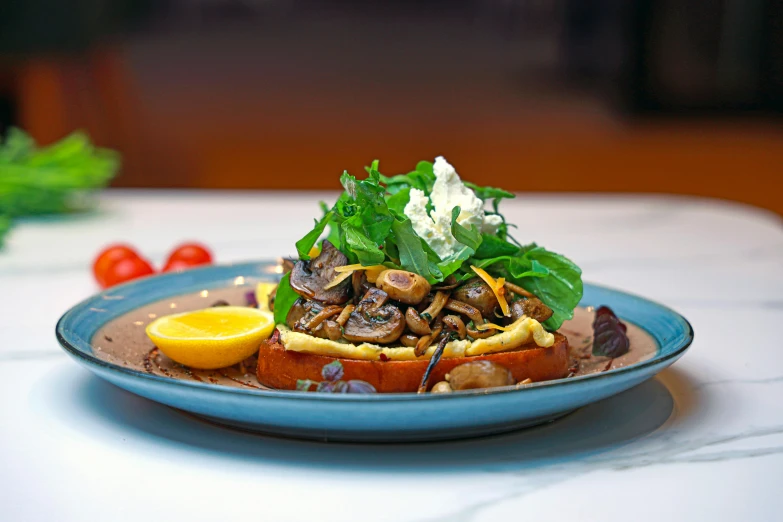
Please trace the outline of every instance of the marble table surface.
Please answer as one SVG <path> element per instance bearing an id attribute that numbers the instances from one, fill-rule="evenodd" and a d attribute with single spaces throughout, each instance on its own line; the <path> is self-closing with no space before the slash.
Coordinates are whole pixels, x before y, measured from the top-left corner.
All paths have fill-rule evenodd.
<path id="1" fill-rule="evenodd" d="M 96 214 L 51 220 L 28 220 L 14 229 L 0 258 L 0 517 L 4 521 L 166 520 L 375 521 L 537 521 L 779 520 L 783 507 L 783 228 L 777 216 L 733 203 L 680 197 L 578 196 L 523 196 L 507 204 L 507 218 L 520 225 L 517 236 L 565 253 L 583 267 L 585 279 L 637 293 L 673 307 L 692 321 L 697 340 L 677 364 L 640 386 L 544 426 L 501 436 L 455 442 L 405 445 L 361 445 L 303 442 L 247 434 L 216 427 L 106 384 L 67 358 L 54 339 L 54 323 L 67 308 L 96 291 L 89 267 L 92 257 L 106 242 L 129 241 L 158 263 L 178 240 L 196 239 L 212 245 L 220 262 L 276 257 L 293 252 L 293 241 L 310 228 L 318 199 L 333 199 L 330 193 L 283 193 L 107 191 Z"/>

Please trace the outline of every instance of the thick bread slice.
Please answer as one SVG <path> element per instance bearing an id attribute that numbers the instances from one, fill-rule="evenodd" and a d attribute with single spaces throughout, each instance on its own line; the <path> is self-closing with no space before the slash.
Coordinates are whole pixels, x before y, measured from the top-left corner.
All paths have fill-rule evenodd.
<path id="1" fill-rule="evenodd" d="M 510 370 L 517 382 L 530 378 L 534 382 L 563 378 L 568 374 L 569 357 L 567 337 L 554 332 L 555 342 L 553 346 L 546 348 L 530 345 L 511 351 L 471 357 L 443 358 L 434 369 L 429 380 L 430 387 L 445 378 L 446 374 L 454 367 L 469 361 L 488 360 L 501 364 Z M 271 339 L 263 342 L 259 350 L 257 376 L 261 384 L 278 389 L 294 390 L 298 379 L 322 380 L 321 367 L 337 359 L 332 357 L 285 350 L 275 334 Z M 430 359 L 411 361 L 377 361 L 348 359 L 340 358 L 345 372 L 343 380 L 358 379 L 370 383 L 380 392 L 416 392 Z"/>

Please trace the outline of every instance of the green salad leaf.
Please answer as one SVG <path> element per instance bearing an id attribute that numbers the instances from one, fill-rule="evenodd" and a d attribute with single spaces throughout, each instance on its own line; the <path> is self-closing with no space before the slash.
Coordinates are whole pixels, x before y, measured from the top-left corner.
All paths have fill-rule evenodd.
<path id="1" fill-rule="evenodd" d="M 275 295 L 274 304 L 274 320 L 276 324 L 280 324 L 285 323 L 288 313 L 290 309 L 299 296 L 292 288 L 290 285 L 290 273 L 286 273 L 283 277 L 278 285 Z"/>
<path id="2" fill-rule="evenodd" d="M 80 132 L 76 132 L 47 147 L 38 147 L 33 139 L 21 129 L 11 128 L 0 145 L 0 216 L 6 216 L 5 226 L 0 225 L 0 243 L 11 219 L 20 216 L 59 213 L 87 209 L 93 202 L 88 196 L 108 183 L 119 169 L 120 157 L 115 151 L 94 147 L 87 136 Z"/>
<path id="3" fill-rule="evenodd" d="M 306 259 L 310 249 L 329 226 L 327 238 L 349 258 L 350 262 L 367 266 L 380 264 L 413 272 L 425 277 L 431 284 L 437 284 L 453 274 L 460 282 L 477 276 L 470 266 L 486 269 L 493 277 L 502 277 L 532 292 L 554 311 L 554 315 L 543 324 L 548 330 L 557 330 L 564 321 L 573 317 L 573 310 L 581 299 L 583 290 L 580 269 L 569 259 L 535 244 L 521 245 L 507 233 L 509 226 L 498 209 L 502 200 L 513 198 L 514 194 L 501 189 L 465 183 L 479 197 L 493 206 L 487 213 L 501 216 L 502 222 L 496 234 L 482 233 L 477 227 L 465 226 L 457 222 L 461 209 L 457 206 L 451 210 L 451 232 L 458 244 L 449 256 L 442 260 L 424 239 L 419 237 L 405 211 L 412 189 L 419 189 L 429 196 L 435 182 L 432 162 L 423 161 L 418 163 L 415 170 L 405 174 L 385 176 L 378 171 L 379 164 L 376 159 L 366 170 L 368 174 L 367 179 L 359 180 L 346 172 L 340 178 L 345 190 L 331 209 L 322 203 L 324 217 L 296 244 L 300 257 Z M 280 311 L 285 307 L 284 301 L 279 303 Z M 276 300 L 276 317 L 279 304 Z"/>

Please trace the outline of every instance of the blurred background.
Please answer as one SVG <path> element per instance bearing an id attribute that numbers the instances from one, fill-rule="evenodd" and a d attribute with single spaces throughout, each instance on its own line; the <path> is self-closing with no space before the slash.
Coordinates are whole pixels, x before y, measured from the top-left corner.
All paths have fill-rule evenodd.
<path id="1" fill-rule="evenodd" d="M 394 0 L 6 0 L 0 8 L 0 129 L 19 125 L 42 143 L 52 143 L 75 129 L 85 129 L 98 145 L 118 149 L 125 160 L 113 186 L 268 189 L 334 189 L 343 168 L 357 174 L 375 157 L 386 174 L 408 171 L 420 160 L 445 155 L 466 179 L 519 191 L 660 192 L 710 196 L 746 202 L 783 214 L 783 1 L 774 0 Z"/>

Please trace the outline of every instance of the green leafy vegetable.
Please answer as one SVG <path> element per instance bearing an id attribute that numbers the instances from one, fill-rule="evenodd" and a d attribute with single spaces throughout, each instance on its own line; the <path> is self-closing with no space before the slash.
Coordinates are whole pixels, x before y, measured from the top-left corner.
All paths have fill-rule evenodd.
<path id="1" fill-rule="evenodd" d="M 276 291 L 274 301 L 274 319 L 276 324 L 280 324 L 285 323 L 288 313 L 294 303 L 300 296 L 290 287 L 290 272 L 284 275 L 279 284 Z"/>
<path id="2" fill-rule="evenodd" d="M 418 162 L 415 170 L 405 174 L 388 177 L 378 171 L 379 165 L 377 159 L 366 169 L 369 177 L 360 181 L 346 172 L 341 178 L 345 191 L 330 210 L 323 204 L 324 216 L 296 246 L 303 258 L 328 225 L 330 241 L 343 251 L 352 263 L 358 262 L 366 266 L 381 264 L 414 272 L 424 277 L 433 285 L 452 275 L 462 282 L 475 277 L 470 265 L 486 269 L 493 277 L 502 277 L 521 286 L 536 295 L 553 310 L 554 314 L 543 326 L 551 330 L 559 328 L 563 321 L 572 317 L 574 308 L 582 297 L 581 271 L 575 264 L 563 256 L 549 251 L 535 244 L 521 245 L 507 234 L 508 225 L 498 210 L 501 200 L 515 197 L 512 193 L 493 187 L 484 187 L 466 183 L 483 201 L 491 201 L 493 209 L 487 213 L 501 216 L 502 222 L 496 234 L 482 234 L 478 227 L 465 226 L 457 222 L 461 210 L 459 206 L 452 208 L 451 231 L 458 245 L 449 256 L 442 260 L 424 239 L 418 236 L 404 210 L 414 188 L 430 194 L 435 181 L 432 162 Z"/>
<path id="3" fill-rule="evenodd" d="M 309 253 L 310 251 L 317 241 L 334 215 L 332 211 L 328 211 L 320 221 L 316 221 L 315 228 L 308 233 L 303 238 L 296 242 L 296 246 L 298 254 L 301 259 L 308 260 L 310 259 Z"/>
<path id="4" fill-rule="evenodd" d="M 474 256 L 479 259 L 487 259 L 502 256 L 511 256 L 516 254 L 520 251 L 519 247 L 506 241 L 501 239 L 494 235 L 488 234 L 482 234 L 482 240 Z"/>
<path id="5" fill-rule="evenodd" d="M 461 225 L 456 221 L 461 211 L 459 206 L 452 208 L 451 231 L 456 240 L 469 248 L 474 252 L 478 249 L 482 241 L 482 237 L 478 229 L 474 227 L 467 228 Z"/>
<path id="6" fill-rule="evenodd" d="M 4 226 L 0 224 L 0 243 L 8 225 L 8 219 L 26 215 L 57 213 L 84 210 L 92 204 L 91 194 L 106 185 L 116 174 L 120 163 L 119 155 L 113 151 L 94 147 L 84 133 L 76 132 L 47 147 L 39 148 L 31 137 L 20 129 L 9 129 L 4 141 L 0 145 L 0 216 L 7 216 Z"/>
<path id="7" fill-rule="evenodd" d="M 515 198 L 514 194 L 502 189 L 487 186 L 483 187 L 470 182 L 464 182 L 464 185 L 473 190 L 477 197 L 483 200 L 498 200 L 506 198 L 511 199 Z"/>
<path id="8" fill-rule="evenodd" d="M 414 231 L 411 222 L 406 218 L 402 220 L 395 219 L 392 227 L 396 240 L 396 244 L 399 254 L 400 264 L 401 268 L 418 274 L 426 278 L 431 284 L 439 281 L 431 271 L 428 256 L 422 245 L 423 241 Z"/>

